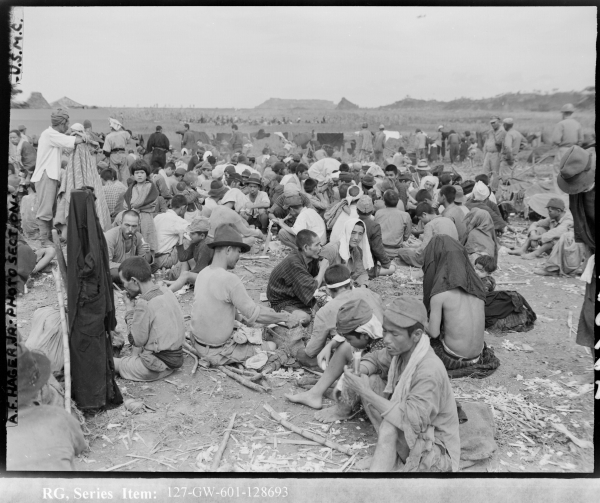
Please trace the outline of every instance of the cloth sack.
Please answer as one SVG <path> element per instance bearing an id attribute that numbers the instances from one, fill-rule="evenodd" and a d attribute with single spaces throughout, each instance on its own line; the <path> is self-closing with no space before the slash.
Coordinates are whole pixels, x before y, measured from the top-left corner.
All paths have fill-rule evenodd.
<path id="1" fill-rule="evenodd" d="M 31 350 L 36 349 L 41 351 L 50 359 L 52 372 L 58 372 L 62 371 L 64 365 L 64 361 L 60 312 L 58 308 L 53 306 L 48 306 L 38 309 L 34 312 L 30 334 L 24 344 Z"/>

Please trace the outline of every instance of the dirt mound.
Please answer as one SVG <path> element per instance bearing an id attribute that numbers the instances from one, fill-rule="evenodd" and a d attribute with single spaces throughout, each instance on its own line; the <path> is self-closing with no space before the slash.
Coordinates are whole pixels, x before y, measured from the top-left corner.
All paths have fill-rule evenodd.
<path id="1" fill-rule="evenodd" d="M 78 108 L 86 108 L 85 105 L 78 103 L 71 99 L 67 97 L 63 97 L 63 98 L 51 103 L 52 108 L 61 108 L 65 109 Z"/>
<path id="2" fill-rule="evenodd" d="M 35 109 L 49 109 L 53 108 L 50 105 L 40 92 L 32 92 L 30 97 L 26 102 L 30 108 Z"/>
<path id="3" fill-rule="evenodd" d="M 334 102 L 323 100 L 299 99 L 285 99 L 271 98 L 254 108 L 259 109 L 320 109 L 333 110 L 335 106 Z"/>
<path id="4" fill-rule="evenodd" d="M 359 106 L 351 102 L 345 98 L 343 97 L 337 106 L 336 105 L 336 110 L 346 110 L 359 109 Z"/>

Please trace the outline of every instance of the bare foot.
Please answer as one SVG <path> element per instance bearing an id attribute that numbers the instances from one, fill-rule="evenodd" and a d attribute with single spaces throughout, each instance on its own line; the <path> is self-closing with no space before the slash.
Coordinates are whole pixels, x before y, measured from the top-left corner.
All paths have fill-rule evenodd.
<path id="1" fill-rule="evenodd" d="M 345 407 L 338 404 L 334 406 L 327 408 L 315 413 L 315 419 L 321 422 L 328 423 L 346 419 L 351 416 L 351 407 Z"/>
<path id="2" fill-rule="evenodd" d="M 296 403 L 303 404 L 315 409 L 322 409 L 322 396 L 309 392 L 300 393 L 295 395 L 289 394 L 284 395 L 289 401 Z"/>
<path id="3" fill-rule="evenodd" d="M 533 260 L 539 258 L 539 256 L 534 252 L 526 254 L 522 255 L 521 254 L 521 258 L 525 260 Z"/>

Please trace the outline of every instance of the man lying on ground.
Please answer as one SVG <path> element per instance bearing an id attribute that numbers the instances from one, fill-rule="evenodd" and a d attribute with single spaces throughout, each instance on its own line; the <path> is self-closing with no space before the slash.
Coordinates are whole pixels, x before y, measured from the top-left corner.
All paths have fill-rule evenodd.
<path id="1" fill-rule="evenodd" d="M 192 310 L 192 329 L 196 351 L 214 365 L 223 365 L 229 363 L 241 363 L 257 353 L 257 349 L 270 350 L 276 349 L 273 342 L 265 342 L 261 345 L 255 345 L 248 342 L 236 342 L 234 335 L 235 321 L 266 324 L 285 322 L 291 328 L 299 324 L 301 319 L 288 312 L 277 313 L 273 309 L 258 305 L 249 297 L 243 284 L 238 276 L 229 271 L 234 269 L 241 253 L 249 251 L 251 247 L 243 241 L 242 236 L 232 224 L 225 224 L 217 227 L 214 233 L 214 240 L 207 245 L 215 251 L 211 265 L 205 268 L 198 274 L 195 285 L 195 298 Z"/>
<path id="2" fill-rule="evenodd" d="M 538 258 L 544 253 L 551 254 L 552 250 L 562 235 L 573 230 L 573 218 L 571 212 L 565 209 L 565 204 L 563 200 L 559 198 L 552 198 L 547 202 L 548 217 L 533 223 L 529 226 L 528 236 L 523 245 L 520 249 L 511 250 L 507 253 L 514 255 L 520 255 L 522 259 L 529 260 Z M 526 253 L 531 249 L 531 253 Z"/>
<path id="3" fill-rule="evenodd" d="M 492 349 L 488 348 L 484 340 L 485 322 L 485 306 L 486 292 L 483 284 L 470 261 L 465 248 L 455 239 L 446 235 L 437 235 L 432 238 L 425 250 L 423 270 L 423 302 L 429 314 L 428 333 L 432 339 L 431 346 L 451 375 L 451 371 L 458 371 L 459 376 L 469 375 L 463 372 L 477 372 L 483 376 L 490 375 L 500 364 Z"/>
<path id="4" fill-rule="evenodd" d="M 166 377 L 183 364 L 183 353 L 182 348 L 185 337 L 184 315 L 175 295 L 165 287 L 154 284 L 151 278 L 151 267 L 142 257 L 132 257 L 125 260 L 119 267 L 119 275 L 125 290 L 122 298 L 126 309 L 125 320 L 127 325 L 128 339 L 133 346 L 131 356 L 120 358 L 114 358 L 115 369 L 122 378 L 137 381 L 153 381 Z"/>
<path id="5" fill-rule="evenodd" d="M 385 347 L 369 353 L 361 358 L 358 375 L 346 368 L 342 381 L 338 386 L 338 411 L 345 415 L 360 401 L 378 435 L 377 445 L 370 467 L 371 472 L 410 471 L 458 471 L 460 452 L 459 425 L 457 406 L 446 370 L 430 346 L 430 340 L 425 331 L 427 313 L 422 303 L 412 298 L 396 298 L 384 312 L 383 331 L 383 343 Z M 347 341 L 354 346 L 357 338 L 365 339 L 364 333 L 351 329 L 357 320 L 340 328 Z M 325 416 L 325 410 L 317 415 Z M 343 314 L 341 309 L 338 318 Z"/>
<path id="6" fill-rule="evenodd" d="M 302 325 L 306 326 L 310 323 L 312 315 L 312 308 L 315 302 L 314 295 L 322 282 L 325 271 L 323 264 L 319 265 L 319 255 L 321 251 L 321 242 L 318 235 L 311 230 L 305 229 L 299 231 L 295 237 L 296 249 L 292 252 L 273 269 L 269 278 L 267 289 L 267 297 L 272 308 L 278 312 L 285 311 L 293 314 L 301 320 Z"/>
<path id="7" fill-rule="evenodd" d="M 211 261 L 207 256 L 211 258 L 213 254 L 211 249 L 207 245 L 206 238 L 210 228 L 210 222 L 208 218 L 200 216 L 195 218 L 192 221 L 188 229 L 190 242 L 176 245 L 178 261 L 181 265 L 179 277 L 174 281 L 164 280 L 165 284 L 167 284 L 172 292 L 177 292 L 186 284 L 194 285 L 198 274 Z M 190 268 L 189 262 L 193 260 L 195 264 Z"/>
<path id="8" fill-rule="evenodd" d="M 124 260 L 128 258 L 138 256 L 143 257 L 150 265 L 153 260 L 149 244 L 144 242 L 142 235 L 139 231 L 140 225 L 140 218 L 138 213 L 133 210 L 127 210 L 122 215 L 122 220 L 120 225 L 111 229 L 104 233 L 108 248 L 109 265 L 112 278 L 114 282 L 121 284 L 120 276 L 118 271 L 119 267 Z"/>

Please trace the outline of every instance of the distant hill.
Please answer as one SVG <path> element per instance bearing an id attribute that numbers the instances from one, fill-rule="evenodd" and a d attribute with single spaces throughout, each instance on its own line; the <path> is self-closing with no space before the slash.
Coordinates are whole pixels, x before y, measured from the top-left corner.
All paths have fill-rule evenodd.
<path id="1" fill-rule="evenodd" d="M 450 110 L 464 110 L 468 109 L 481 110 L 499 110 L 558 111 L 565 103 L 571 103 L 577 107 L 584 109 L 595 109 L 595 87 L 591 86 L 580 92 L 559 92 L 551 94 L 525 93 L 506 93 L 490 98 L 479 99 L 461 98 L 446 102 L 435 100 L 424 100 L 407 97 L 389 105 L 378 107 L 379 110 L 388 110 L 408 108 L 412 109 L 419 108 L 424 108 Z"/>
<path id="2" fill-rule="evenodd" d="M 26 102 L 28 108 L 35 109 L 49 109 L 53 108 L 50 105 L 40 92 L 32 92 L 30 97 Z"/>
<path id="3" fill-rule="evenodd" d="M 335 102 L 325 100 L 297 99 L 286 99 L 270 98 L 263 103 L 254 108 L 257 109 L 308 109 L 331 110 L 335 109 Z"/>
<path id="4" fill-rule="evenodd" d="M 64 97 L 50 104 L 54 108 L 72 109 L 75 108 L 86 108 L 86 106 L 78 103 L 71 99 L 67 97 Z"/>
<path id="5" fill-rule="evenodd" d="M 343 97 L 337 106 L 336 105 L 336 110 L 352 110 L 359 109 L 359 106 L 351 102 L 345 98 Z"/>

